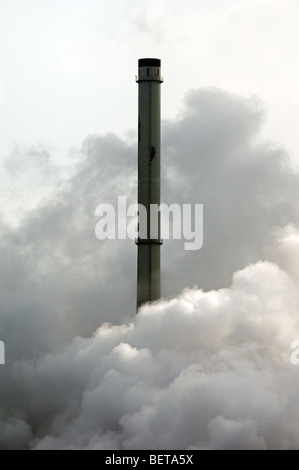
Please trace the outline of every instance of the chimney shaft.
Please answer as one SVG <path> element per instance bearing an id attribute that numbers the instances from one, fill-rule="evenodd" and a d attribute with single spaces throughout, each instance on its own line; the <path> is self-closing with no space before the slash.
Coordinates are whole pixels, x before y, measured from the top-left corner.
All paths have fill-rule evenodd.
<path id="1" fill-rule="evenodd" d="M 160 139 L 161 90 L 160 86 L 163 81 L 161 77 L 161 63 L 160 59 L 150 58 L 144 58 L 138 60 L 138 76 L 136 80 L 138 84 L 138 204 L 142 204 L 146 208 L 147 230 L 147 238 L 138 238 L 136 242 L 138 246 L 137 275 L 137 309 L 144 303 L 153 301 L 159 299 L 161 295 L 160 264 L 160 247 L 162 243 L 160 236 L 160 212 L 158 223 L 158 238 L 151 238 L 151 231 L 150 210 L 151 204 L 155 204 L 160 205 Z M 140 228 L 142 222 L 140 212 L 138 219 Z"/>

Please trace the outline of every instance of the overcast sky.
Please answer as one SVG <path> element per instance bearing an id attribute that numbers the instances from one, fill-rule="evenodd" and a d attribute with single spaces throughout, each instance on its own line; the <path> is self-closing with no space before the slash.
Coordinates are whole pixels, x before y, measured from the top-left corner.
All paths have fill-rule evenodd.
<path id="1" fill-rule="evenodd" d="M 297 128 L 299 108 L 299 78 L 297 44 L 299 9 L 297 1 L 235 0 L 208 1 L 144 0 L 101 1 L 97 0 L 0 0 L 0 119 L 1 201 L 0 250 L 0 340 L 5 342 L 6 364 L 0 366 L 0 448 L 127 449 L 142 448 L 197 449 L 226 448 L 298 449 L 298 370 L 290 361 L 290 342 L 298 338 L 299 177 L 294 167 L 299 163 Z M 204 205 L 204 246 L 196 252 L 184 252 L 183 241 L 165 241 L 162 250 L 162 301 L 135 315 L 136 289 L 136 247 L 132 240 L 98 240 L 95 236 L 95 209 L 99 203 L 116 203 L 118 195 L 127 195 L 130 203 L 136 201 L 137 165 L 137 60 L 142 57 L 157 57 L 162 59 L 162 196 L 165 203 L 199 203 Z"/>
<path id="2" fill-rule="evenodd" d="M 112 131 L 124 133 L 136 130 L 137 87 L 134 77 L 137 72 L 137 60 L 141 57 L 158 57 L 162 59 L 162 71 L 165 81 L 163 88 L 163 118 L 173 117 L 181 105 L 183 96 L 189 89 L 210 86 L 216 86 L 245 95 L 257 94 L 267 105 L 267 122 L 263 130 L 266 135 L 286 145 L 296 160 L 299 149 L 295 123 L 299 120 L 299 71 L 297 45 L 299 6 L 297 0 L 212 0 L 188 0 L 184 2 L 176 0 L 112 0 L 54 0 L 41 2 L 37 0 L 1 0 L 0 35 L 1 80 L 5 89 L 5 104 L 0 107 L 1 131 L 1 158 L 5 157 L 16 143 L 31 144 L 41 142 L 50 146 L 54 155 L 61 161 L 72 146 L 80 146 L 87 134 L 97 132 L 103 133 Z"/>

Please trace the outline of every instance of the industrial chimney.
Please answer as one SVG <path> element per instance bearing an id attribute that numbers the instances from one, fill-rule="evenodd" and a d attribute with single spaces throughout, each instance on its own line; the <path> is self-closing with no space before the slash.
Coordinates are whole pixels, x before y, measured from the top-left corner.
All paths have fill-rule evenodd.
<path id="1" fill-rule="evenodd" d="M 161 77 L 161 60 L 154 58 L 143 58 L 138 60 L 138 76 L 136 80 L 138 84 L 138 203 L 144 206 L 146 210 L 146 220 L 147 232 L 146 237 L 139 236 L 136 242 L 138 249 L 137 272 L 137 309 L 144 303 L 153 301 L 159 299 L 161 295 L 160 262 L 160 247 L 162 243 L 160 235 L 160 220 L 158 220 L 158 236 L 153 237 L 151 231 L 150 208 L 152 204 L 160 205 L 160 115 L 161 111 L 160 96 L 160 86 L 163 81 Z M 139 212 L 138 220 L 140 229 L 141 217 L 141 213 Z"/>

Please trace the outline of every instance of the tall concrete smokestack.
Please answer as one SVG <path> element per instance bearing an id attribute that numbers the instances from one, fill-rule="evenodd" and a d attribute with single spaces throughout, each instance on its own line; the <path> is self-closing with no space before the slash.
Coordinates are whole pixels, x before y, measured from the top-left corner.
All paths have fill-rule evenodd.
<path id="1" fill-rule="evenodd" d="M 140 233 L 136 242 L 138 246 L 137 277 L 137 309 L 144 303 L 153 301 L 159 299 L 161 295 L 160 262 L 160 247 L 162 243 L 160 236 L 160 219 L 158 222 L 158 237 L 153 237 L 151 233 L 150 208 L 151 204 L 155 204 L 160 205 L 160 137 L 161 91 L 160 86 L 163 81 L 161 77 L 161 63 L 160 59 L 152 58 L 143 58 L 138 60 L 138 76 L 136 79 L 138 86 L 138 204 L 142 204 L 146 210 L 147 237 L 141 237 Z M 141 214 L 139 211 L 139 229 L 141 224 Z"/>

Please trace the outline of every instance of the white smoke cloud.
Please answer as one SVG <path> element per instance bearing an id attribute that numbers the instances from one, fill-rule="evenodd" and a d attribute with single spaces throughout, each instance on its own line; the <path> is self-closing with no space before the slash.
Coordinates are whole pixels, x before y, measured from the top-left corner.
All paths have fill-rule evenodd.
<path id="1" fill-rule="evenodd" d="M 231 288 L 205 292 L 198 289 L 186 290 L 178 298 L 144 307 L 139 315 L 126 324 L 115 326 L 103 324 L 91 338 L 76 338 L 57 353 L 50 353 L 36 361 L 17 361 L 12 368 L 13 385 L 18 391 L 19 417 L 8 417 L 1 426 L 0 441 L 10 447 L 19 442 L 37 449 L 215 449 L 256 449 L 299 448 L 297 425 L 299 414 L 296 390 L 299 384 L 298 371 L 290 362 L 290 343 L 299 329 L 298 311 L 299 299 L 297 286 L 288 274 L 270 262 L 259 262 L 235 274 Z"/>
<path id="2" fill-rule="evenodd" d="M 297 434 L 298 408 L 298 371 L 290 361 L 290 344 L 298 334 L 298 257 L 299 223 L 297 206 L 298 176 L 290 167 L 286 150 L 273 144 L 258 142 L 258 132 L 263 119 L 262 106 L 256 98 L 246 99 L 213 89 L 190 92 L 183 113 L 174 121 L 164 123 L 164 202 L 204 203 L 204 247 L 197 252 L 184 252 L 180 241 L 163 245 L 163 287 L 165 300 L 146 307 L 135 317 L 136 249 L 131 240 L 99 242 L 94 235 L 94 209 L 100 202 L 116 203 L 118 195 L 127 195 L 130 202 L 136 198 L 136 147 L 114 135 L 87 137 L 71 177 L 63 185 L 59 173 L 57 189 L 52 197 L 27 214 L 16 228 L 1 224 L 0 338 L 5 344 L 6 365 L 0 367 L 0 448 L 67 449 L 228 449 L 299 449 Z M 53 167 L 46 152 L 40 170 Z M 10 161 L 9 170 L 15 173 L 16 166 Z M 32 155 L 40 161 L 40 153 Z"/>

